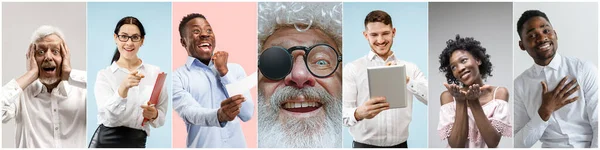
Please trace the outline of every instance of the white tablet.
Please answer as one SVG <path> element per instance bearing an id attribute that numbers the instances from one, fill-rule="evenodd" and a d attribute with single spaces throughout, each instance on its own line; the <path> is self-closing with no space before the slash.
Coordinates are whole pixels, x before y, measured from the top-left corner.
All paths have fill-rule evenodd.
<path id="1" fill-rule="evenodd" d="M 404 108 L 407 106 L 406 91 L 406 73 L 404 65 L 395 65 L 393 66 L 388 66 L 368 67 L 367 69 L 368 73 L 369 91 L 371 98 L 376 97 L 386 97 L 387 102 L 390 104 L 390 108 Z"/>

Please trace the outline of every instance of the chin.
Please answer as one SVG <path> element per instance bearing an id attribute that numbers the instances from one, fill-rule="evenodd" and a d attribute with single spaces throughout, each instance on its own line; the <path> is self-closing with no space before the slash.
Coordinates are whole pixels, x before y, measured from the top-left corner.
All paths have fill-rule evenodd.
<path id="1" fill-rule="evenodd" d="M 60 81 L 60 79 L 56 77 L 50 77 L 46 78 L 39 78 L 40 82 L 44 84 L 45 85 L 49 85 L 54 84 Z"/>

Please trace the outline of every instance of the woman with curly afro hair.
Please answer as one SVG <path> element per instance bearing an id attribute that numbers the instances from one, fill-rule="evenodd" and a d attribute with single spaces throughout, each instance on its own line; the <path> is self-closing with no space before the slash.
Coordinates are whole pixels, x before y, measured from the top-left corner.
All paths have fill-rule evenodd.
<path id="1" fill-rule="evenodd" d="M 502 136 L 512 136 L 512 127 L 509 116 L 508 104 L 509 94 L 507 88 L 485 84 L 485 79 L 492 76 L 492 64 L 490 61 L 490 55 L 486 54 L 486 49 L 482 47 L 480 42 L 471 37 L 464 38 L 457 34 L 455 39 L 451 39 L 446 42 L 446 47 L 439 56 L 440 62 L 439 70 L 444 73 L 448 81 L 443 85 L 448 89 L 440 95 L 441 106 L 440 109 L 440 120 L 438 126 L 438 131 L 442 141 L 447 139 L 449 147 L 473 147 L 478 148 L 493 147 L 497 147 Z"/>

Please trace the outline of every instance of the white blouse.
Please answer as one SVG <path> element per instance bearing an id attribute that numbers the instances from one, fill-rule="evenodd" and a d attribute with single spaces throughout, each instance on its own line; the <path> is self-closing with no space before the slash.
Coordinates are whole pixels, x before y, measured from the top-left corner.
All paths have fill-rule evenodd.
<path id="1" fill-rule="evenodd" d="M 152 93 L 157 77 L 160 72 L 160 67 L 142 63 L 136 70 L 145 76 L 140 82 L 140 84 L 129 89 L 126 99 L 119 95 L 118 90 L 122 82 L 130 73 L 127 69 L 119 67 L 114 61 L 111 66 L 101 70 L 98 73 L 94 90 L 96 101 L 98 108 L 98 123 L 108 127 L 126 126 L 132 128 L 144 130 L 150 136 L 150 125 L 156 128 L 165 124 L 165 116 L 168 105 L 168 95 L 166 87 L 163 85 L 158 104 L 155 106 L 158 111 L 158 116 L 155 120 L 146 122 L 144 126 L 142 126 L 142 121 L 144 120 L 143 113 L 141 106 L 147 104 Z"/>

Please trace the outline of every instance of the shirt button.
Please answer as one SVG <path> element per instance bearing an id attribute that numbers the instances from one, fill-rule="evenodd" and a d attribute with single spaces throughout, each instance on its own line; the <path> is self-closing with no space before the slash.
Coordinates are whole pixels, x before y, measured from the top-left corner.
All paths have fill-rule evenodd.
<path id="1" fill-rule="evenodd" d="M 54 109 L 52 110 L 55 112 L 58 110 Z"/>
<path id="2" fill-rule="evenodd" d="M 58 127 L 55 127 L 55 130 L 58 130 Z"/>

